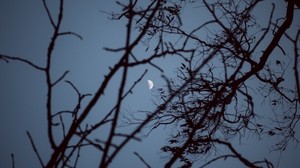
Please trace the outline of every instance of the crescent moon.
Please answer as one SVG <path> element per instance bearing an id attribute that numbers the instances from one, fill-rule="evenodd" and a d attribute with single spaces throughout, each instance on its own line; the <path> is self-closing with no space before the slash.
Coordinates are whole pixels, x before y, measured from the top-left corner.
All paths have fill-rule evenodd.
<path id="1" fill-rule="evenodd" d="M 152 89 L 154 85 L 153 81 L 149 80 L 147 80 L 148 86 L 150 90 Z"/>

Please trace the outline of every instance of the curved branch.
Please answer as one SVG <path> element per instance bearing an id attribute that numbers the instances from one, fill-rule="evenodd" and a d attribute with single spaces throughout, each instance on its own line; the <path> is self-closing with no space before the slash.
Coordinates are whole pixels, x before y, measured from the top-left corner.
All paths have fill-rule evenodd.
<path id="1" fill-rule="evenodd" d="M 76 33 L 70 31 L 68 32 L 64 32 L 58 33 L 58 36 L 68 35 L 72 35 L 80 39 L 81 40 L 83 40 L 82 36 Z"/>
<path id="2" fill-rule="evenodd" d="M 235 156 L 243 163 L 248 167 L 255 168 L 260 168 L 245 158 L 239 153 L 235 150 L 231 143 L 230 143 L 223 141 L 222 141 L 218 139 L 211 139 L 212 142 L 216 142 L 220 144 L 222 144 L 228 147 Z"/>
<path id="3" fill-rule="evenodd" d="M 35 64 L 28 60 L 18 57 L 14 57 L 0 54 L 0 59 L 2 59 L 6 62 L 9 63 L 8 59 L 9 60 L 14 60 L 19 61 L 31 66 L 32 67 L 38 70 L 45 71 L 45 68 L 39 66 Z"/>

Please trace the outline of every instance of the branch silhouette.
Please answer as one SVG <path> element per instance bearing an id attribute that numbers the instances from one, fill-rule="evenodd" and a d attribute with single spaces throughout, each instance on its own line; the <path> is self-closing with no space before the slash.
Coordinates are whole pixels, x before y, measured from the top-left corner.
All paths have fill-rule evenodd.
<path id="1" fill-rule="evenodd" d="M 162 153 L 167 155 L 164 160 L 166 168 L 178 166 L 191 167 L 201 159 L 201 167 L 206 167 L 212 163 L 230 158 L 238 161 L 247 167 L 274 167 L 272 162 L 264 158 L 254 161 L 244 156 L 243 151 L 238 151 L 232 140 L 237 139 L 244 142 L 245 135 L 256 135 L 260 138 L 278 137 L 272 149 L 276 151 L 284 151 L 291 142 L 299 143 L 296 135 L 299 124 L 300 83 L 299 74 L 299 45 L 300 29 L 295 34 L 291 29 L 297 21 L 295 16 L 299 14 L 299 3 L 293 0 L 286 1 L 286 13 L 282 16 L 276 16 L 278 2 L 273 4 L 267 4 L 270 8 L 268 16 L 263 16 L 264 22 L 260 24 L 255 11 L 262 4 L 261 0 L 248 1 L 224 0 L 209 1 L 205 0 L 186 1 L 159 0 L 146 2 L 138 0 L 129 0 L 125 2 L 115 2 L 122 10 L 109 13 L 111 21 L 125 24 L 124 45 L 103 47 L 104 51 L 116 55 L 116 63 L 107 66 L 108 70 L 93 93 L 83 93 L 84 88 L 68 78 L 72 70 L 65 70 L 58 77 L 54 77 L 55 66 L 53 56 L 57 48 L 59 38 L 73 36 L 81 40 L 86 38 L 74 32 L 63 30 L 65 10 L 65 0 L 58 0 L 58 9 L 54 10 L 43 0 L 42 3 L 53 32 L 45 55 L 46 61 L 45 68 L 23 58 L 0 54 L 0 59 L 7 63 L 14 61 L 26 64 L 44 73 L 46 88 L 46 117 L 47 133 L 51 154 L 48 158 L 42 158 L 28 130 L 26 133 L 41 167 L 49 168 L 58 167 L 78 167 L 85 149 L 92 148 L 98 152 L 97 167 L 109 167 L 129 142 L 133 141 L 144 142 L 140 134 L 149 131 L 148 135 L 162 127 L 172 130 L 165 145 L 161 147 Z M 137 86 L 141 84 L 150 68 L 162 73 L 170 65 L 165 58 L 175 57 L 182 61 L 177 64 L 172 77 L 162 74 L 161 78 L 166 85 L 154 91 L 157 100 L 154 110 L 133 111 L 128 115 L 124 114 L 124 104 L 128 97 L 135 94 Z M 70 101 L 75 100 L 70 109 L 60 109 L 54 99 L 60 85 L 66 85 L 72 89 L 61 94 L 74 95 Z M 204 20 L 197 20 L 194 27 L 186 27 L 186 21 L 194 19 L 185 16 L 185 12 L 191 9 L 196 9 L 206 16 Z M 266 116 L 257 110 L 259 103 L 269 107 L 274 116 Z M 138 151 L 132 153 L 147 167 L 152 167 Z M 107 105 L 108 94 L 116 95 L 111 106 Z M 140 76 L 134 79 L 130 77 L 132 71 Z M 288 40 L 290 44 L 281 45 L 282 40 Z M 112 84 L 114 88 L 113 93 L 107 93 Z M 126 132 L 120 128 L 130 126 L 130 130 Z M 15 167 L 15 159 L 12 153 L 12 167 Z M 292 82 L 287 73 L 293 72 Z M 137 66 L 145 69 L 140 72 L 136 70 Z M 142 118 L 134 117 L 134 113 L 139 113 Z M 230 150 L 218 153 L 224 147 Z M 282 54 L 285 56 L 276 58 L 276 54 Z M 98 118 L 88 120 L 96 114 Z M 121 122 L 125 117 L 126 123 Z M 293 87 L 287 83 L 293 83 Z"/>

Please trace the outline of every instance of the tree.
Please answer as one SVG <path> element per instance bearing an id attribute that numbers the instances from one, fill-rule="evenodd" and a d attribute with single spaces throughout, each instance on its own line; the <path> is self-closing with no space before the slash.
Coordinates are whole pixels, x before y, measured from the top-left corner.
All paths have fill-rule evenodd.
<path id="1" fill-rule="evenodd" d="M 239 1 L 231 0 L 206 2 L 208 1 L 165 0 L 147 1 L 131 0 L 127 2 L 117 2 L 123 11 L 109 13 L 110 19 L 117 22 L 125 22 L 126 31 L 124 46 L 104 48 L 104 50 L 120 56 L 114 65 L 109 67 L 109 71 L 104 77 L 98 88 L 93 94 L 85 93 L 71 81 L 65 79 L 70 71 L 66 71 L 58 77 L 54 78 L 52 69 L 56 67 L 53 62 L 53 56 L 59 39 L 65 36 L 74 36 L 82 40 L 84 37 L 72 31 L 65 31 L 62 27 L 65 7 L 64 0 L 59 0 L 58 13 L 50 8 L 47 1 L 43 0 L 43 5 L 48 17 L 53 33 L 46 54 L 46 66 L 40 66 L 27 59 L 1 54 L 0 59 L 8 63 L 12 60 L 22 62 L 43 73 L 46 80 L 46 95 L 47 133 L 52 152 L 50 158 L 42 158 L 29 131 L 27 135 L 35 153 L 42 167 L 76 167 L 81 158 L 82 150 L 91 147 L 99 151 L 99 167 L 109 167 L 116 157 L 130 141 L 142 140 L 139 134 L 148 125 L 152 125 L 152 131 L 161 126 L 167 126 L 174 130 L 174 134 L 170 136 L 169 144 L 162 147 L 162 151 L 170 155 L 164 167 L 173 167 L 177 160 L 183 163 L 182 167 L 191 167 L 196 159 L 208 155 L 222 146 L 228 148 L 230 152 L 212 159 L 201 165 L 203 167 L 219 159 L 235 158 L 248 167 L 274 167 L 269 160 L 252 161 L 242 156 L 230 141 L 235 138 L 241 138 L 246 134 L 254 134 L 272 136 L 277 135 L 282 138 L 275 144 L 275 150 L 284 150 L 291 140 L 297 141 L 295 134 L 299 118 L 299 102 L 300 92 L 298 68 L 299 26 L 297 32 L 288 30 L 296 23 L 294 16 L 298 11 L 296 0 L 290 0 L 282 3 L 286 4 L 286 14 L 282 16 L 277 16 L 274 3 L 269 13 L 268 20 L 260 23 L 257 18 L 255 12 L 263 2 L 259 0 L 251 1 Z M 128 119 L 128 124 L 135 126 L 131 131 L 125 131 L 119 128 L 122 118 L 123 103 L 139 84 L 147 73 L 147 69 L 135 80 L 129 80 L 129 71 L 139 66 L 149 66 L 163 72 L 164 67 L 156 62 L 175 55 L 184 61 L 178 69 L 175 78 L 162 77 L 165 81 L 167 86 L 157 90 L 161 100 L 154 111 L 144 111 L 145 116 L 138 118 L 124 117 Z M 69 85 L 76 94 L 76 102 L 72 109 L 55 111 L 54 95 L 56 87 L 61 84 Z M 255 89 L 259 90 L 261 95 L 270 103 L 271 107 L 282 107 L 278 109 L 274 108 L 274 118 L 272 124 L 263 124 L 269 119 L 258 121 L 262 113 L 256 111 L 256 99 L 259 95 L 253 94 Z M 205 21 L 201 22 L 191 30 L 185 26 L 186 19 L 194 19 L 181 16 L 183 12 L 188 7 L 196 7 L 209 14 Z M 114 78 L 118 79 L 118 86 L 114 93 L 116 95 L 112 109 L 101 113 L 94 108 L 105 99 L 106 90 Z M 92 123 L 87 119 L 95 113 L 101 114 L 101 118 Z M 144 47 L 146 56 L 142 57 L 137 55 L 136 50 L 140 47 Z M 286 57 L 276 59 L 272 55 L 275 51 Z M 146 166 L 151 167 L 139 154 L 134 153 Z M 98 132 L 109 127 L 109 132 L 98 135 Z M 286 85 L 284 81 L 296 81 L 292 86 Z M 280 45 L 281 40 L 287 41 L 288 45 Z M 251 86 L 253 80 L 259 86 Z M 291 70 L 293 77 L 288 76 Z"/>
<path id="2" fill-rule="evenodd" d="M 280 136 L 279 140 L 273 145 L 273 150 L 284 151 L 290 141 L 298 141 L 295 135 L 299 112 L 299 76 L 298 71 L 299 29 L 292 33 L 288 31 L 293 22 L 294 11 L 298 10 L 292 1 L 287 2 L 286 14 L 280 18 L 274 18 L 275 4 L 270 12 L 268 23 L 264 28 L 256 19 L 255 10 L 262 1 L 227 1 L 200 2 L 213 18 L 201 24 L 188 34 L 177 27 L 177 32 L 187 41 L 194 41 L 195 47 L 195 54 L 188 58 L 178 69 L 176 78 L 167 82 L 168 86 L 159 90 L 159 94 L 163 100 L 175 96 L 153 119 L 153 128 L 163 125 L 171 125 L 176 128 L 167 145 L 162 147 L 162 151 L 169 153 L 170 159 L 165 166 L 170 168 L 178 160 L 183 163 L 182 167 L 191 167 L 194 161 L 217 150 L 221 146 L 227 147 L 230 152 L 216 157 L 201 166 L 204 167 L 219 159 L 235 158 L 248 167 L 274 167 L 272 163 L 265 159 L 253 162 L 243 157 L 230 141 L 235 138 L 243 139 L 246 134 L 255 134 L 261 136 Z M 255 107 L 259 102 L 255 100 L 259 97 L 253 90 L 258 90 L 266 102 L 268 98 L 274 112 L 271 122 L 266 119 L 263 111 L 258 111 Z M 286 58 L 271 58 L 277 47 Z M 197 34 L 208 28 L 207 41 Z M 280 40 L 288 39 L 292 46 L 281 45 Z M 289 60 L 287 52 L 291 53 L 291 48 L 295 48 L 292 54 L 293 60 Z M 291 85 L 282 84 L 286 79 L 295 82 Z M 287 71 L 292 71 L 295 76 L 291 77 Z M 278 23 L 279 19 L 283 19 L 282 23 Z"/>

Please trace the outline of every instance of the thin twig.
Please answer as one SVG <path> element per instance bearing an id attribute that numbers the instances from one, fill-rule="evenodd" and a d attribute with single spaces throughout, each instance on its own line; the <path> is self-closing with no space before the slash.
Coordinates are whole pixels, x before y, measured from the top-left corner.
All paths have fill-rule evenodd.
<path id="1" fill-rule="evenodd" d="M 43 0 L 43 4 L 45 9 L 46 9 L 47 14 L 52 26 L 54 27 L 52 28 L 56 28 L 56 26 L 54 22 L 49 9 L 46 3 L 46 0 Z"/>
<path id="2" fill-rule="evenodd" d="M 80 156 L 80 149 L 82 148 L 78 147 L 77 153 L 74 165 L 74 167 L 76 167 Z"/>
<path id="3" fill-rule="evenodd" d="M 53 87 L 55 85 L 62 80 L 69 72 L 69 70 L 65 71 L 63 75 L 52 84 Z"/>
<path id="4" fill-rule="evenodd" d="M 34 68 L 36 68 L 36 69 L 44 71 L 46 69 L 35 64 L 30 61 L 19 57 L 15 57 L 4 55 L 1 54 L 0 57 L 1 60 L 2 58 L 5 62 L 9 63 L 8 59 L 9 60 L 14 60 L 22 62 L 31 66 Z"/>
<path id="5" fill-rule="evenodd" d="M 73 35 L 77 37 L 81 40 L 83 40 L 82 36 L 76 33 L 69 31 L 70 32 L 66 32 L 58 33 L 59 36 L 68 35 Z"/>
<path id="6" fill-rule="evenodd" d="M 63 136 L 64 138 L 66 134 L 65 133 L 65 127 L 64 122 L 62 116 L 63 115 L 59 115 L 60 121 L 62 126 Z"/>
<path id="7" fill-rule="evenodd" d="M 235 155 L 222 155 L 220 156 L 219 156 L 210 160 L 201 166 L 200 168 L 203 168 L 216 161 L 223 158 L 225 160 L 229 157 L 237 158 L 236 157 Z"/>
<path id="8" fill-rule="evenodd" d="M 259 167 L 257 166 L 256 165 L 245 158 L 239 153 L 238 153 L 232 145 L 231 143 L 227 142 L 217 139 L 212 139 L 211 142 L 215 142 L 221 144 L 222 144 L 228 147 L 233 154 L 244 164 L 248 167 L 257 168 Z"/>
<path id="9" fill-rule="evenodd" d="M 12 164 L 12 168 L 15 168 L 15 164 L 14 155 L 15 154 L 11 153 Z"/>
<path id="10" fill-rule="evenodd" d="M 151 166 L 144 160 L 142 156 L 141 156 L 136 152 L 132 152 L 147 166 L 147 168 L 151 168 Z"/>
<path id="11" fill-rule="evenodd" d="M 80 97 L 81 94 L 80 93 L 76 86 L 70 81 L 69 80 L 65 80 L 66 83 L 70 84 L 72 88 L 76 91 L 77 95 Z"/>
<path id="12" fill-rule="evenodd" d="M 26 131 L 26 133 L 29 139 L 34 151 L 37 156 L 40 163 L 42 167 L 45 167 L 42 160 L 40 155 L 39 154 L 35 145 L 33 139 L 30 134 L 29 131 Z"/>

